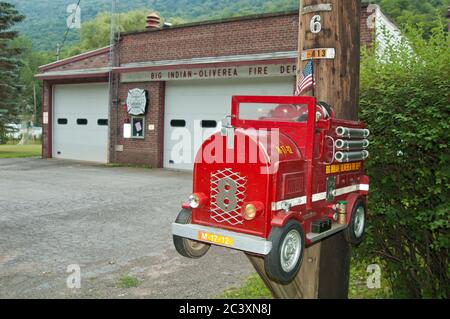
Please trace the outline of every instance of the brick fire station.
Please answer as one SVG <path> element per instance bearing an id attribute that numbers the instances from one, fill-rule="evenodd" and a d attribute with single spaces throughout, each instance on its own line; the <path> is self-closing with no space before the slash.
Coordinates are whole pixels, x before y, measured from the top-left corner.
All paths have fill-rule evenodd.
<path id="1" fill-rule="evenodd" d="M 192 164 L 178 162 L 171 157 L 171 150 L 176 142 L 170 137 L 175 129 L 182 128 L 192 131 L 198 128 L 215 129 L 230 112 L 231 95 L 294 95 L 298 40 L 298 11 L 273 14 L 259 15 L 216 21 L 211 21 L 160 28 L 152 27 L 152 15 L 147 30 L 122 34 L 114 50 L 114 62 L 110 68 L 110 47 L 99 49 L 42 66 L 37 77 L 43 81 L 43 157 L 106 163 L 141 164 L 159 168 L 182 169 L 192 169 Z M 363 7 L 361 21 L 361 40 L 363 45 L 371 45 L 376 37 L 374 31 L 368 28 L 367 20 L 372 12 Z"/>

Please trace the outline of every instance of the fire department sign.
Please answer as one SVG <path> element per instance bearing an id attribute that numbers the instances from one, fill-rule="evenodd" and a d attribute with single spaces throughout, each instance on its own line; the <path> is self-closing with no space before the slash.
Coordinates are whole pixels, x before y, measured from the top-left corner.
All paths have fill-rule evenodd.
<path id="1" fill-rule="evenodd" d="M 128 91 L 127 104 L 127 109 L 129 114 L 132 115 L 136 115 L 134 116 L 145 114 L 148 100 L 147 97 L 147 91 L 146 91 L 142 89 L 135 88 Z"/>
<path id="2" fill-rule="evenodd" d="M 124 83 L 162 81 L 193 80 L 205 80 L 243 78 L 253 78 L 287 76 L 296 76 L 296 65 L 295 64 L 269 65 L 239 66 L 240 67 L 221 67 L 185 69 L 154 71 L 144 71 L 127 73 L 121 74 L 121 82 Z"/>

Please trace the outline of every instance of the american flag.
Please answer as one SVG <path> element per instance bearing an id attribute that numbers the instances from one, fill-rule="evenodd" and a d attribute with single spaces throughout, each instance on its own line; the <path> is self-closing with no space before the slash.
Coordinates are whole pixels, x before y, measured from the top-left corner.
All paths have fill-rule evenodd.
<path id="1" fill-rule="evenodd" d="M 311 87 L 315 85 L 315 81 L 313 73 L 313 63 L 310 59 L 306 65 L 304 70 L 299 78 L 296 90 L 296 95 L 299 96 L 306 90 Z"/>

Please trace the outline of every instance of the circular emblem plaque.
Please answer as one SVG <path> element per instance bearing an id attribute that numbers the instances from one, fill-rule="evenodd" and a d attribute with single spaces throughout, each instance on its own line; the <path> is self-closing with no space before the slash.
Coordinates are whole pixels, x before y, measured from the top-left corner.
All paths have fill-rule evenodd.
<path id="1" fill-rule="evenodd" d="M 134 116 L 145 114 L 147 105 L 147 94 L 145 90 L 136 88 L 137 89 L 133 89 L 129 90 L 127 100 L 127 105 L 128 113 L 131 115 L 136 115 Z"/>

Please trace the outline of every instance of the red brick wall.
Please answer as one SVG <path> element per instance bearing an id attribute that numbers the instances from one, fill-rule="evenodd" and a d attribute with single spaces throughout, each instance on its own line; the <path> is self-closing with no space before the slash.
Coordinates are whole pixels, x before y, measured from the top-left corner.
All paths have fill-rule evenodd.
<path id="1" fill-rule="evenodd" d="M 42 124 L 43 128 L 42 137 L 42 158 L 52 158 L 51 149 L 50 127 L 51 119 L 49 118 L 48 124 Z M 50 108 L 52 95 L 51 92 L 51 85 L 48 81 L 44 81 L 43 85 L 43 89 L 42 100 L 43 98 L 42 111 L 44 112 L 48 112 L 49 116 L 51 111 Z M 43 119 L 43 114 L 41 114 L 41 124 Z"/>
<path id="2" fill-rule="evenodd" d="M 165 82 L 147 82 L 143 83 L 124 84 L 119 87 L 119 101 L 118 111 L 119 125 L 117 125 L 116 107 L 113 108 L 111 122 L 111 138 L 110 161 L 116 163 L 130 164 L 149 165 L 153 167 L 163 167 L 163 151 L 164 145 L 163 140 L 164 110 L 165 88 Z M 123 126 L 127 119 L 131 121 L 131 117 L 127 112 L 125 105 L 128 89 L 138 88 L 148 90 L 149 102 L 144 124 L 145 134 L 144 139 L 123 139 Z M 115 145 L 123 145 L 123 152 L 119 152 L 115 150 Z M 149 125 L 154 125 L 155 129 L 153 132 L 148 129 Z"/>
<path id="3" fill-rule="evenodd" d="M 298 14 L 293 13 L 288 15 L 249 19 L 222 23 L 209 23 L 182 28 L 175 28 L 158 31 L 149 31 L 137 33 L 124 34 L 121 40 L 120 49 L 120 60 L 121 64 L 150 61 L 187 59 L 199 57 L 207 57 L 264 53 L 283 51 L 296 51 L 298 47 Z M 361 44 L 370 46 L 373 42 L 373 30 L 369 29 L 367 21 L 372 12 L 368 12 L 367 7 L 363 5 L 361 23 Z"/>
<path id="4" fill-rule="evenodd" d="M 200 57 L 206 57 L 263 53 L 283 51 L 296 51 L 298 46 L 298 14 L 293 13 L 289 15 L 219 23 L 206 24 L 181 28 L 166 29 L 161 31 L 152 31 L 123 35 L 120 47 L 120 60 L 121 64 L 149 61 L 185 59 Z"/>
<path id="5" fill-rule="evenodd" d="M 369 26 L 370 20 L 372 20 L 371 17 L 375 12 L 374 10 L 368 10 L 368 6 L 362 6 L 361 13 L 361 32 L 360 30 L 361 38 L 361 46 L 371 47 L 373 45 L 375 37 L 375 28 L 371 29 Z M 374 23 L 374 20 L 370 22 Z"/>

